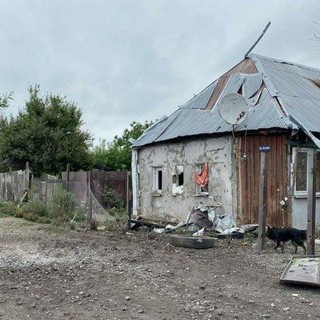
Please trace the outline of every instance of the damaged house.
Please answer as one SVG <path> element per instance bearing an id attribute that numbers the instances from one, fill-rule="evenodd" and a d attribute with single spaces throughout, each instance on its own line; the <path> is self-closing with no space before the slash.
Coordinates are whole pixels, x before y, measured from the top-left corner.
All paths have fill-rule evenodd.
<path id="1" fill-rule="evenodd" d="M 307 228 L 308 158 L 314 145 L 320 146 L 317 139 L 320 135 L 320 70 L 305 66 L 251 54 L 170 115 L 160 119 L 146 131 L 133 145 L 132 170 L 133 196 L 133 214 L 149 218 L 185 220 L 190 210 L 201 202 L 205 205 L 214 207 L 218 214 L 230 214 L 240 223 L 257 223 L 259 208 L 260 146 L 269 146 L 268 160 L 267 201 L 267 223 L 271 225 Z M 245 120 L 241 123 L 229 124 L 220 116 L 219 104 L 225 96 L 231 93 L 242 95 L 248 107 Z M 319 199 L 317 203 L 316 223 L 320 224 L 320 212 Z M 316 180 L 316 190 L 320 197 L 320 179 Z M 317 177 L 320 177 L 320 158 L 316 167 Z"/>

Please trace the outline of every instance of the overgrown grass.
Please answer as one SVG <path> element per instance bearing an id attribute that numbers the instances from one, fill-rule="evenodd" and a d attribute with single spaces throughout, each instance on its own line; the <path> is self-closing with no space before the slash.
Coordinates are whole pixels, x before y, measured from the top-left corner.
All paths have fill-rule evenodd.
<path id="1" fill-rule="evenodd" d="M 109 210 L 108 208 L 108 213 L 115 218 L 115 221 L 111 222 L 108 222 L 107 226 L 106 224 L 106 229 L 110 231 L 120 231 L 124 232 L 127 231 L 128 224 L 128 220 L 126 209 L 110 208 Z"/>
<path id="2" fill-rule="evenodd" d="M 85 209 L 78 208 L 73 193 L 67 191 L 62 188 L 57 188 L 54 193 L 50 201 L 46 201 L 40 197 L 35 195 L 34 198 L 31 194 L 28 202 L 23 203 L 19 205 L 13 202 L 0 202 L 0 217 L 11 216 L 25 219 L 31 221 L 47 224 L 51 224 L 55 226 L 68 226 L 72 229 L 88 227 L 87 215 L 86 214 Z M 90 227 L 93 230 L 98 230 L 102 229 L 112 231 L 121 231 L 125 232 L 127 229 L 127 215 L 126 210 L 120 202 L 116 202 L 118 207 L 112 207 L 107 209 L 110 217 L 111 216 L 115 218 L 113 219 L 103 221 L 103 228 L 100 228 L 98 221 L 92 220 Z"/>
<path id="3" fill-rule="evenodd" d="M 18 205 L 13 202 L 0 202 L 0 217 L 11 216 L 41 223 L 52 223 L 57 225 L 70 222 L 70 223 L 75 224 L 76 222 L 85 220 L 85 216 L 84 212 L 76 208 L 76 204 L 73 193 L 67 191 L 61 188 L 60 188 L 55 191 L 52 198 L 48 203 L 42 199 L 32 197 L 28 202 Z"/>
<path id="4" fill-rule="evenodd" d="M 41 201 L 37 200 L 39 201 L 31 201 L 24 204 L 20 207 L 20 211 L 21 217 L 26 219 L 27 220 L 33 221 L 41 223 L 51 223 L 51 215 L 49 210 L 45 202 Z"/>
<path id="5" fill-rule="evenodd" d="M 58 224 L 66 222 L 68 222 L 74 217 L 76 209 L 76 204 L 74 196 L 74 194 L 65 190 L 61 188 L 58 188 L 54 193 L 52 198 L 50 202 L 49 203 L 48 208 L 51 216 L 54 223 Z"/>
<path id="6" fill-rule="evenodd" d="M 0 201 L 0 217 L 13 216 L 17 216 L 19 215 L 21 210 L 20 211 L 18 207 L 17 209 L 17 205 L 13 202 L 10 202 Z"/>

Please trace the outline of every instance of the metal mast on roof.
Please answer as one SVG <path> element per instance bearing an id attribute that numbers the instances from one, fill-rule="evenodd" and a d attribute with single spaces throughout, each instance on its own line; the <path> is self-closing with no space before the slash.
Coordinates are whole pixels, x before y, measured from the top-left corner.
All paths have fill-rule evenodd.
<path id="1" fill-rule="evenodd" d="M 262 33 L 253 45 L 248 51 L 245 55 L 244 58 L 246 59 L 251 52 L 261 39 L 264 35 L 267 30 L 270 26 L 271 24 L 270 20 L 264 29 Z"/>

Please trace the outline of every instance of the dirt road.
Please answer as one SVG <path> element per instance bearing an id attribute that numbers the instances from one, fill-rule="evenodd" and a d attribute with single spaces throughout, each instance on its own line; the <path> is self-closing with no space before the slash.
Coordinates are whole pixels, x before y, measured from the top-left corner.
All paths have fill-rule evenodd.
<path id="1" fill-rule="evenodd" d="M 33 319 L 146 319 L 154 320 L 193 319 L 320 319 L 320 290 L 307 288 L 283 286 L 279 284 L 279 278 L 291 256 L 290 246 L 285 254 L 275 253 L 270 242 L 265 253 L 257 254 L 254 243 L 244 240 L 237 240 L 230 243 L 220 241 L 213 249 L 201 250 L 178 248 L 168 245 L 166 238 L 150 239 L 145 231 L 126 234 L 103 232 L 58 231 L 50 226 L 31 223 L 21 219 L 3 218 L 0 222 L 0 320 Z"/>

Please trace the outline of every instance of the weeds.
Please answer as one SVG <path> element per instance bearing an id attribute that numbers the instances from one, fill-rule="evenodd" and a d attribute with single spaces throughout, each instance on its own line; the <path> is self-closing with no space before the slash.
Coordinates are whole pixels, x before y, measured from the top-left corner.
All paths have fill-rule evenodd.
<path id="1" fill-rule="evenodd" d="M 55 224 L 59 224 L 65 222 L 69 222 L 75 215 L 76 208 L 76 204 L 73 193 L 67 191 L 61 188 L 57 188 L 57 190 L 55 191 L 51 200 L 48 207 L 51 214 L 52 219 Z"/>
<path id="2" fill-rule="evenodd" d="M 15 217 L 20 215 L 20 211 L 16 204 L 13 202 L 7 202 L 1 201 L 0 204 L 0 216 L 2 217 L 11 216 L 15 216 Z"/>
<path id="3" fill-rule="evenodd" d="M 73 231 L 77 227 L 83 228 L 88 226 L 87 216 L 84 208 L 77 208 L 74 194 L 60 187 L 56 189 L 52 197 L 49 201 L 35 194 L 31 193 L 31 194 L 27 202 L 24 202 L 19 205 L 12 202 L 0 202 L 0 217 L 12 216 L 36 222 L 56 225 L 68 224 Z M 121 231 L 125 232 L 127 229 L 127 214 L 119 195 L 114 189 L 106 188 L 105 195 L 109 205 L 108 212 L 110 220 L 108 218 L 104 218 L 105 230 L 116 231 Z M 93 217 L 89 227 L 92 230 L 99 230 L 99 221 Z"/>
<path id="4" fill-rule="evenodd" d="M 110 187 L 106 186 L 103 192 L 102 197 L 104 204 L 107 208 L 113 208 L 122 209 L 124 206 L 124 204 L 121 198 L 121 194 L 119 193 L 114 189 Z"/>

